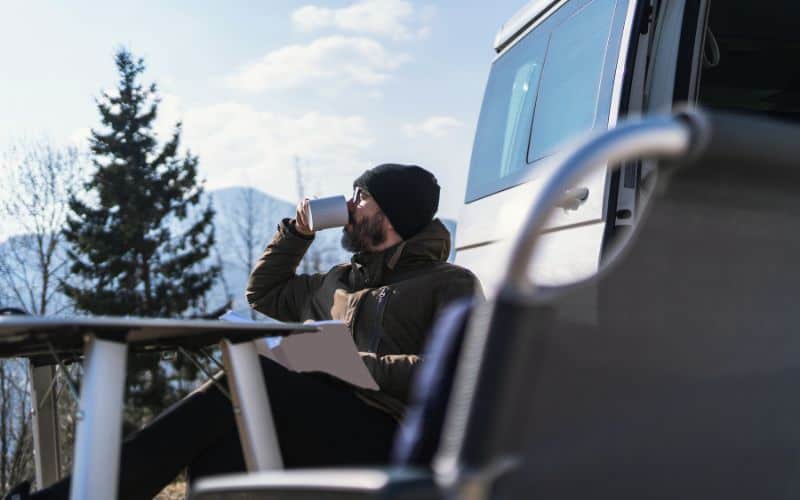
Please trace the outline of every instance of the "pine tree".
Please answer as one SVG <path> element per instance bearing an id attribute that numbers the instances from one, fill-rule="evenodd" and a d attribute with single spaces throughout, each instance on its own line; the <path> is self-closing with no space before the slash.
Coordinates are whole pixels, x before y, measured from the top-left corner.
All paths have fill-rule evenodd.
<path id="1" fill-rule="evenodd" d="M 69 282 L 62 283 L 62 290 L 73 300 L 77 310 L 96 315 L 129 315 L 151 317 L 177 317 L 191 309 L 200 310 L 204 295 L 212 286 L 219 273 L 219 268 L 210 264 L 208 259 L 214 242 L 213 209 L 210 205 L 202 206 L 203 187 L 197 178 L 198 158 L 188 153 L 179 156 L 181 124 L 177 123 L 170 139 L 159 148 L 153 125 L 157 115 L 159 100 L 155 83 L 145 88 L 138 81 L 145 68 L 144 62 L 123 48 L 116 53 L 115 60 L 120 79 L 116 91 L 106 92 L 96 101 L 103 127 L 92 131 L 90 142 L 94 173 L 85 185 L 87 194 L 70 198 L 70 213 L 64 232 L 72 274 Z M 131 368 L 140 370 L 129 394 L 137 405 L 162 405 L 169 389 L 162 364 L 153 358 L 145 362 L 134 362 Z"/>

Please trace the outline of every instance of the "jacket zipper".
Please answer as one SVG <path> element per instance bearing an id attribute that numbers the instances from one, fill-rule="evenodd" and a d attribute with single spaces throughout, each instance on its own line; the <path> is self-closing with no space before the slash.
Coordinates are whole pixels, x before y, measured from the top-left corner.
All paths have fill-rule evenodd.
<path id="1" fill-rule="evenodd" d="M 377 298 L 377 309 L 369 345 L 369 352 L 377 354 L 378 347 L 379 347 L 383 332 L 382 323 L 384 314 L 390 293 L 390 287 L 386 286 L 381 288 Z"/>

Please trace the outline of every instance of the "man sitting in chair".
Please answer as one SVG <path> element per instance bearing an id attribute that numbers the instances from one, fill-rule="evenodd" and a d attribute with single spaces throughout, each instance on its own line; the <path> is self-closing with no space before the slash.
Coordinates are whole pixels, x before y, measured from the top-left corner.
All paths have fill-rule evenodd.
<path id="1" fill-rule="evenodd" d="M 324 373 L 294 373 L 266 358 L 261 360 L 284 465 L 288 468 L 339 465 L 370 465 L 387 463 L 398 422 L 402 418 L 415 366 L 420 364 L 426 336 L 438 313 L 453 300 L 483 294 L 472 272 L 446 262 L 450 247 L 450 233 L 434 215 L 438 208 L 440 188 L 434 176 L 420 167 L 385 163 L 367 171 L 354 182 L 354 195 L 348 202 L 350 221 L 343 230 L 342 245 L 354 253 L 350 264 L 339 264 L 326 273 L 299 276 L 295 270 L 315 237 L 308 224 L 308 199 L 299 202 L 295 220 L 285 219 L 250 275 L 246 296 L 252 308 L 283 321 L 342 320 L 348 324 L 359 352 L 380 388 L 378 392 L 357 388 Z M 124 441 L 122 450 L 119 491 L 120 498 L 151 498 L 188 465 L 190 480 L 207 475 L 245 471 L 245 467 L 231 402 L 211 383 L 207 383 Z M 69 478 L 29 496 L 25 484 L 11 492 L 19 498 L 68 498 Z"/>

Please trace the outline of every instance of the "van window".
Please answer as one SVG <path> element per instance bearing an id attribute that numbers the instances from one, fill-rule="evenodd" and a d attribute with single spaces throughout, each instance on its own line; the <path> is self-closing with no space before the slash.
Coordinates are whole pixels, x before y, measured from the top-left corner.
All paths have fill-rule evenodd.
<path id="1" fill-rule="evenodd" d="M 536 113 L 533 119 L 528 157 L 528 162 L 532 162 L 552 152 L 557 146 L 593 128 L 594 124 L 607 43 L 615 4 L 614 0 L 595 0 L 587 6 L 567 20 L 552 33 L 547 55 L 547 61 L 537 101 Z"/>
<path id="2" fill-rule="evenodd" d="M 526 118 L 532 115 L 532 111 L 536 89 L 540 73 L 541 63 L 534 61 L 529 61 L 519 68 L 513 81 L 508 110 L 508 116 L 505 122 L 505 130 L 500 167 L 500 176 L 504 177 L 509 174 L 518 162 L 513 161 L 515 154 L 519 150 L 520 142 L 525 137 L 520 133 L 525 127 L 521 126 L 521 122 L 527 122 Z"/>
<path id="3" fill-rule="evenodd" d="M 473 145 L 473 162 L 496 165 L 494 168 L 476 171 L 474 182 L 484 185 L 493 183 L 498 177 L 503 178 L 520 168 L 527 146 L 533 111 L 547 41 L 541 37 L 526 37 L 515 50 L 506 54 L 496 62 L 488 82 L 478 126 L 477 135 L 482 139 Z"/>
<path id="4" fill-rule="evenodd" d="M 574 0 L 564 5 L 495 60 L 489 76 L 474 141 L 466 195 L 467 203 L 521 183 L 538 160 L 554 151 L 559 145 L 594 126 L 606 126 L 615 66 L 625 9 L 626 0 Z"/>

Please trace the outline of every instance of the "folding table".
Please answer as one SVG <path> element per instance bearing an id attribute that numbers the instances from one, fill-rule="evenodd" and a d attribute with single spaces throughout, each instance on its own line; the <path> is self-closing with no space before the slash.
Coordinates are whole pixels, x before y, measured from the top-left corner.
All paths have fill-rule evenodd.
<path id="1" fill-rule="evenodd" d="M 59 478 L 58 437 L 53 386 L 56 364 L 84 355 L 84 367 L 77 413 L 77 424 L 70 499 L 97 499 L 116 498 L 121 438 L 121 427 L 127 356 L 128 351 L 162 351 L 202 347 L 217 343 L 222 346 L 223 360 L 247 466 L 250 471 L 281 468 L 282 464 L 264 380 L 253 340 L 267 336 L 284 336 L 296 333 L 318 331 L 315 326 L 287 323 L 236 323 L 213 320 L 180 320 L 125 317 L 54 317 L 9 316 L 0 318 L 0 357 L 25 357 L 30 359 L 36 475 L 38 487 L 49 485 Z"/>

